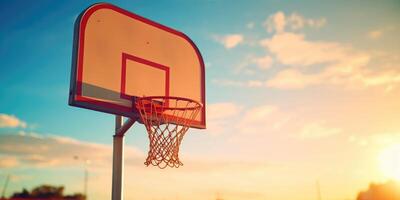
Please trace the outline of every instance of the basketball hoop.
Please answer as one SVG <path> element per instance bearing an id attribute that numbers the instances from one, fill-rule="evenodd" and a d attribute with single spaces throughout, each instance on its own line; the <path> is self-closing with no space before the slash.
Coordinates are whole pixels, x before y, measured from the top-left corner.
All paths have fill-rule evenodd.
<path id="1" fill-rule="evenodd" d="M 177 168 L 183 164 L 179 159 L 179 149 L 183 137 L 189 128 L 189 124 L 194 120 L 201 109 L 203 105 L 195 100 L 180 97 L 160 96 L 151 96 L 147 97 L 135 98 L 135 105 L 140 115 L 141 122 L 145 125 L 150 142 L 148 156 L 144 164 L 148 166 L 151 164 L 162 169 L 168 166 Z"/>

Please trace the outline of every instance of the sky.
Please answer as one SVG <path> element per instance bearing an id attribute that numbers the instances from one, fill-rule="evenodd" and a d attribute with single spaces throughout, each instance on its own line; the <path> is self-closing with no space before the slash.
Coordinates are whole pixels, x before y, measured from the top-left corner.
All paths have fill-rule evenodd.
<path id="1" fill-rule="evenodd" d="M 286 1 L 270 0 L 232 1 L 218 0 L 196 1 L 175 0 L 171 1 L 108 1 L 115 5 L 185 33 L 195 42 L 203 56 L 206 66 L 207 130 L 189 130 L 183 141 L 180 154 L 184 167 L 163 170 L 143 165 L 148 148 L 147 136 L 143 126 L 137 123 L 128 132 L 125 139 L 125 199 L 214 199 L 218 197 L 231 200 L 248 199 L 308 200 L 317 198 L 317 184 L 324 200 L 354 200 L 360 190 L 366 190 L 370 182 L 383 182 L 391 179 L 400 180 L 400 136 L 400 32 L 400 1 Z M 89 169 L 88 199 L 109 199 L 111 192 L 111 171 L 112 137 L 114 129 L 114 115 L 68 106 L 68 98 L 72 53 L 73 24 L 78 15 L 95 1 L 17 1 L 0 1 L 0 147 L 0 184 L 10 175 L 11 179 L 6 195 L 24 188 L 30 189 L 40 184 L 65 185 L 67 193 L 82 192 L 84 167 Z"/>

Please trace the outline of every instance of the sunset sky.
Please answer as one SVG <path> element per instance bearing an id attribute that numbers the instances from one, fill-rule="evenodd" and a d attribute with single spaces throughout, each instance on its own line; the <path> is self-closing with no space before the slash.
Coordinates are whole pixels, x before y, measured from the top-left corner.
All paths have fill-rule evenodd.
<path id="1" fill-rule="evenodd" d="M 189 130 L 183 141 L 180 157 L 184 163 L 184 167 L 163 170 L 143 165 L 148 149 L 148 139 L 143 125 L 135 124 L 126 135 L 125 164 L 125 198 L 147 200 L 177 199 L 212 200 L 218 196 L 226 200 L 252 199 L 257 200 L 317 200 L 317 181 L 324 200 L 351 200 L 356 198 L 358 192 L 367 188 L 370 182 L 382 182 L 400 178 L 400 137 L 400 1 L 332 1 L 328 2 L 264 0 L 237 1 L 219 0 L 195 1 L 174 0 L 170 1 L 108 1 L 117 6 L 186 33 L 199 47 L 206 65 L 207 130 Z M 66 193 L 83 192 L 84 160 L 89 160 L 89 200 L 111 199 L 112 139 L 114 128 L 114 115 L 68 106 L 68 98 L 72 51 L 73 26 L 78 14 L 96 1 L 58 1 L 42 0 L 38 1 L 0 1 L 0 144 L 0 187 L 9 173 L 11 180 L 5 195 L 45 183 L 66 186 Z"/>

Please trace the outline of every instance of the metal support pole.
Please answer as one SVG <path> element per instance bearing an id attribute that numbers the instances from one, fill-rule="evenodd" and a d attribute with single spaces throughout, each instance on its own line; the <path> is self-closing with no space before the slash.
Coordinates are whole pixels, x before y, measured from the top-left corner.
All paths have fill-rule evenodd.
<path id="1" fill-rule="evenodd" d="M 115 134 L 113 137 L 113 161 L 112 184 L 112 200 L 122 200 L 123 198 L 123 176 L 124 156 L 124 136 L 127 130 L 135 123 L 136 119 L 128 119 L 125 123 L 122 116 L 116 116 L 115 121 Z"/>
<path id="2" fill-rule="evenodd" d="M 84 161 L 84 165 L 83 182 L 83 194 L 85 198 L 85 200 L 88 200 L 88 184 L 89 172 L 88 165 L 90 162 L 91 161 L 85 158 L 82 158 L 76 155 L 73 158 L 76 160 L 80 161 Z"/>
<path id="3" fill-rule="evenodd" d="M 85 200 L 88 200 L 88 193 L 87 195 L 88 187 L 88 171 L 87 166 L 85 166 L 84 175 L 84 190 Z"/>
<path id="4" fill-rule="evenodd" d="M 122 200 L 123 198 L 123 156 L 124 134 L 117 135 L 117 134 L 113 136 L 113 163 L 112 184 L 112 200 Z M 122 126 L 123 121 L 122 116 L 116 116 L 115 125 L 115 133 L 119 133 L 118 132 Z"/>
<path id="5" fill-rule="evenodd" d="M 316 183 L 317 197 L 318 200 L 322 200 L 322 196 L 321 193 L 319 180 L 317 180 Z"/>
<path id="6" fill-rule="evenodd" d="M 5 181 L 2 191 L 1 197 L 0 198 L 3 199 L 5 198 L 5 195 L 8 184 L 10 179 L 10 175 L 8 174 Z"/>

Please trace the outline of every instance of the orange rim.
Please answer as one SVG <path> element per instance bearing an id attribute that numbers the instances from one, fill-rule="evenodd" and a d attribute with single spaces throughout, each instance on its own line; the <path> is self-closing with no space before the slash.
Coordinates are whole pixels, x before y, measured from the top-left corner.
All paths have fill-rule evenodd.
<path id="1" fill-rule="evenodd" d="M 143 103 L 143 101 L 147 101 L 152 102 L 158 99 L 161 99 L 167 101 L 169 100 L 184 101 L 192 103 L 194 103 L 194 105 L 189 107 L 172 107 L 162 106 L 163 109 L 174 110 L 194 110 L 202 108 L 203 106 L 201 103 L 195 100 L 187 98 L 182 97 L 168 96 L 148 96 L 144 97 L 140 97 L 136 98 L 135 102 L 139 102 Z"/>

